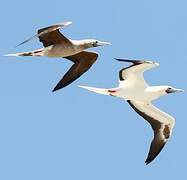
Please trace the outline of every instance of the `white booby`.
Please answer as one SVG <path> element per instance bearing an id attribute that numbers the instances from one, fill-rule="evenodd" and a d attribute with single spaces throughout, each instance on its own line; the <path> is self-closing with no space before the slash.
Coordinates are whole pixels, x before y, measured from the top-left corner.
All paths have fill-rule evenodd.
<path id="1" fill-rule="evenodd" d="M 183 91 L 184 90 L 174 88 L 170 86 L 149 86 L 145 81 L 143 75 L 144 71 L 155 67 L 159 65 L 158 63 L 150 61 L 131 60 L 117 59 L 119 61 L 129 62 L 133 63 L 131 66 L 121 69 L 119 73 L 119 85 L 117 88 L 105 89 L 91 87 L 85 86 L 79 86 L 81 87 L 100 94 L 109 95 L 116 97 L 124 98 L 134 110 L 147 121 L 149 122 L 154 132 L 154 137 L 151 144 L 147 159 L 146 159 L 145 163 L 148 164 L 155 159 L 162 149 L 168 140 L 171 135 L 173 127 L 174 127 L 175 119 L 171 116 L 152 105 L 152 101 L 160 97 L 170 93 Z"/>
<path id="2" fill-rule="evenodd" d="M 33 51 L 10 54 L 4 55 L 7 56 L 37 56 L 58 57 L 63 57 L 73 62 L 74 63 L 71 67 L 55 87 L 52 91 L 55 91 L 64 87 L 68 85 L 78 78 L 90 68 L 95 62 L 98 57 L 97 53 L 93 52 L 83 51 L 86 49 L 99 46 L 110 44 L 111 43 L 99 41 L 94 39 L 76 40 L 72 40 L 67 38 L 63 35 L 60 33 L 59 29 L 63 27 L 67 26 L 71 24 L 71 22 L 65 22 L 57 24 L 45 28 L 39 29 L 36 35 L 24 41 L 18 45 L 18 46 L 23 44 L 31 40 L 36 37 L 38 37 L 41 43 L 42 41 L 44 48 L 35 50 Z"/>

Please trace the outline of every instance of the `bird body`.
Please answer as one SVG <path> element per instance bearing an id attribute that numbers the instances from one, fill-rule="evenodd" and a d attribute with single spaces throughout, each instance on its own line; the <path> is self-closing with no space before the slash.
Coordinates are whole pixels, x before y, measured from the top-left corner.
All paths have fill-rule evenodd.
<path id="1" fill-rule="evenodd" d="M 130 66 L 122 69 L 119 73 L 119 86 L 115 88 L 111 88 L 107 89 L 99 88 L 84 86 L 79 86 L 93 92 L 101 94 L 108 95 L 121 98 L 127 101 L 132 108 L 141 116 L 147 121 L 149 122 L 154 132 L 154 137 L 151 144 L 147 159 L 146 159 L 145 163 L 148 164 L 155 159 L 162 149 L 170 137 L 175 123 L 175 119 L 173 117 L 157 108 L 151 102 L 160 97 L 170 93 L 183 91 L 184 90 L 174 88 L 170 86 L 149 86 L 144 79 L 143 75 L 144 71 L 158 66 L 159 64 L 151 61 L 129 60 L 116 59 L 120 61 L 129 62 L 134 63 Z"/>
<path id="2" fill-rule="evenodd" d="M 87 40 L 70 40 L 70 43 L 68 44 L 61 43 L 52 45 L 50 45 L 46 47 L 32 51 L 18 53 L 12 54 L 8 54 L 4 56 L 44 56 L 52 58 L 65 57 L 71 56 L 79 53 L 86 49 L 93 47 L 92 44 L 92 42 L 98 41 L 93 39 L 89 39 Z"/>
<path id="3" fill-rule="evenodd" d="M 144 88 L 140 88 L 137 86 L 127 86 L 129 85 L 123 87 L 111 88 L 107 89 L 99 88 L 84 86 L 78 86 L 89 90 L 100 94 L 109 95 L 121 98 L 127 100 L 131 100 L 147 102 L 153 101 L 166 94 L 166 93 L 162 90 L 166 88 L 166 86 L 149 86 Z M 137 90 L 138 87 L 138 92 Z"/>
<path id="4" fill-rule="evenodd" d="M 49 46 L 45 48 L 44 49 L 44 56 L 53 57 L 66 57 L 74 55 L 79 53 L 86 49 L 93 47 L 92 44 L 92 42 L 98 41 L 96 40 L 70 40 L 71 43 L 69 45 L 65 44 L 61 43 L 63 44 L 57 44 Z"/>
<path id="5" fill-rule="evenodd" d="M 49 46 L 45 48 L 44 49 L 44 56 L 51 57 L 66 57 L 74 55 L 81 52 L 85 49 L 87 48 L 83 46 L 81 46 L 77 43 L 75 44 L 72 40 L 72 44 L 69 44 L 68 46 L 65 44 L 57 44 Z"/>

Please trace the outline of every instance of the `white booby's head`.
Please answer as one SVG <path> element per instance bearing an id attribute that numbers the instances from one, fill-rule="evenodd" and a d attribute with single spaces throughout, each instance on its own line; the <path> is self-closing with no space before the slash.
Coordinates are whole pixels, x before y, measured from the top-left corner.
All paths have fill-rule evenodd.
<path id="1" fill-rule="evenodd" d="M 167 94 L 178 92 L 184 92 L 184 90 L 182 89 L 178 89 L 170 86 L 166 86 L 165 91 Z"/>
<path id="2" fill-rule="evenodd" d="M 164 95 L 172 93 L 181 92 L 185 91 L 184 90 L 175 88 L 171 86 L 154 86 L 153 89 L 158 92 L 161 96 Z"/>
<path id="3" fill-rule="evenodd" d="M 154 100 L 162 96 L 163 96 L 173 93 L 178 92 L 182 92 L 185 90 L 175 88 L 171 86 L 164 85 L 162 86 L 148 86 L 146 89 L 146 91 L 150 93 L 151 95 L 152 93 L 151 98 L 153 100 Z"/>

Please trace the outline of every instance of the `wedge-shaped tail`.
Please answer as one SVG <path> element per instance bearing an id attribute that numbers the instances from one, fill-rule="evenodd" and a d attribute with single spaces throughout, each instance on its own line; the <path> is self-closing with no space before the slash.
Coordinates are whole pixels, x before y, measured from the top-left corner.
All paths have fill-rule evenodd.
<path id="1" fill-rule="evenodd" d="M 43 56 L 44 54 L 43 53 L 43 49 L 39 49 L 34 51 L 23 52 L 12 54 L 7 54 L 3 56 Z"/>
<path id="2" fill-rule="evenodd" d="M 107 95 L 111 95 L 111 91 L 112 92 L 116 91 L 113 89 L 107 89 L 99 88 L 84 86 L 78 86 L 80 87 L 88 90 L 99 94 Z"/>

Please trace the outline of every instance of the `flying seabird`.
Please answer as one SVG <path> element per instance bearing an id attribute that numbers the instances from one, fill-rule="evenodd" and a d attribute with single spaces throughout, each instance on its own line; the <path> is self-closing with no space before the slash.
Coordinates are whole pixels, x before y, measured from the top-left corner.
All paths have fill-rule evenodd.
<path id="1" fill-rule="evenodd" d="M 119 71 L 119 86 L 116 88 L 104 89 L 85 86 L 79 86 L 81 87 L 100 94 L 109 95 L 116 97 L 124 98 L 134 110 L 136 112 L 146 120 L 151 126 L 154 132 L 154 137 L 151 143 L 149 152 L 145 163 L 148 164 L 155 159 L 162 149 L 168 140 L 171 135 L 174 126 L 175 120 L 173 117 L 157 108 L 151 102 L 160 97 L 171 93 L 184 91 L 183 90 L 174 88 L 170 86 L 149 86 L 144 79 L 143 74 L 146 70 L 159 66 L 159 64 L 155 62 L 149 61 L 132 60 L 116 59 L 116 60 L 120 61 L 129 62 L 133 64 L 128 67 L 124 68 Z"/>
<path id="2" fill-rule="evenodd" d="M 38 37 L 41 43 L 42 41 L 44 48 L 38 49 L 33 51 L 10 54 L 4 55 L 7 56 L 37 56 L 58 57 L 62 57 L 67 59 L 73 62 L 74 63 L 71 67 L 55 87 L 53 90 L 54 91 L 58 90 L 68 85 L 78 78 L 84 73 L 94 64 L 98 57 L 98 53 L 85 51 L 83 50 L 94 47 L 106 45 L 110 43 L 97 40 L 93 39 L 75 40 L 67 39 L 64 35 L 60 33 L 59 29 L 69 25 L 72 23 L 70 22 L 64 22 L 62 23 L 56 24 L 45 28 L 39 29 L 36 35 L 24 41 L 17 46 L 19 46 L 31 40 L 36 37 Z"/>

